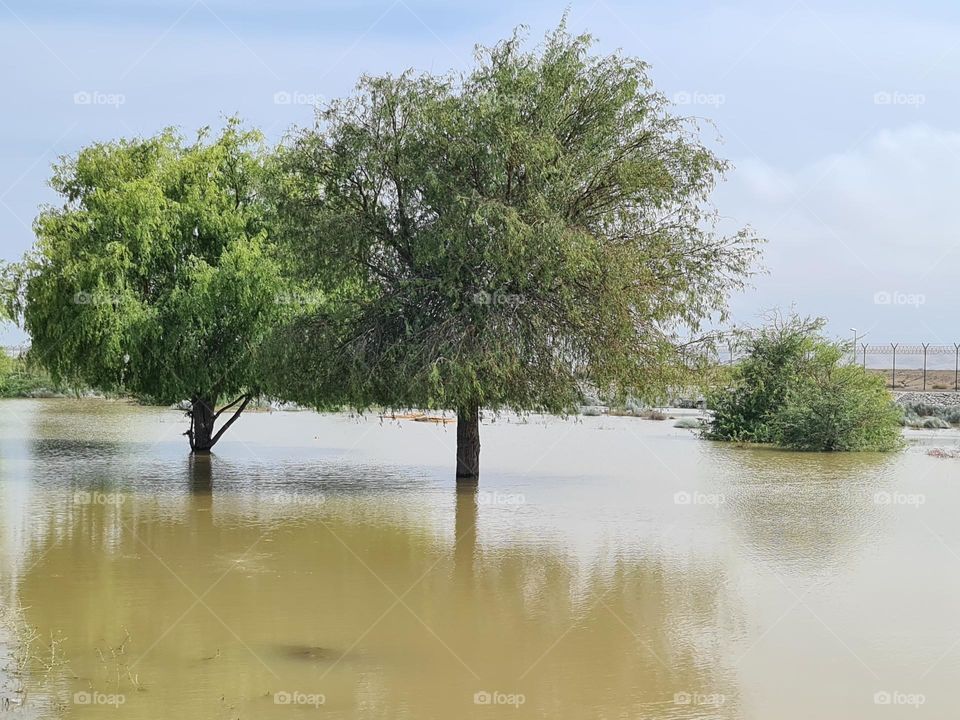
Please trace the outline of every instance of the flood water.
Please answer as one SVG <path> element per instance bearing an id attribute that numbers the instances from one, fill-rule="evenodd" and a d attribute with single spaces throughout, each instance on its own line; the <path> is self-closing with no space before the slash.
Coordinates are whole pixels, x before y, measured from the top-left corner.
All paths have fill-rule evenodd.
<path id="1" fill-rule="evenodd" d="M 27 699 L 43 716 L 77 718 L 577 718 L 685 718 L 828 719 L 956 717 L 960 712 L 960 522 L 960 460 L 929 457 L 928 446 L 957 447 L 956 433 L 923 440 L 896 456 L 801 454 L 715 445 L 664 422 L 627 418 L 497 420 L 483 425 L 483 476 L 479 488 L 455 488 L 452 477 L 455 427 L 306 413 L 250 413 L 235 424 L 209 460 L 188 458 L 182 413 L 116 402 L 44 400 L 0 402 L 0 596 L 36 630 Z"/>

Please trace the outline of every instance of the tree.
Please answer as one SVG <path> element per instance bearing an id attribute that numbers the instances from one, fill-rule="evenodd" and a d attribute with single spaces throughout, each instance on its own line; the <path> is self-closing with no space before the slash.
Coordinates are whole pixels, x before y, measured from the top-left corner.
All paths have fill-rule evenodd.
<path id="1" fill-rule="evenodd" d="M 842 364 L 850 349 L 822 336 L 823 320 L 791 316 L 785 319 L 774 314 L 766 326 L 743 333 L 743 341 L 748 351 L 747 357 L 736 366 L 726 385 L 710 395 L 709 404 L 714 413 L 708 435 L 712 439 L 767 443 L 798 450 L 833 451 L 886 451 L 898 448 L 901 443 L 900 423 L 901 413 L 886 390 L 883 379 L 867 372 L 859 366 Z"/>
<path id="2" fill-rule="evenodd" d="M 322 109 L 315 127 L 300 131 L 282 154 L 286 180 L 282 213 L 290 224 L 287 241 L 298 248 L 304 274 L 320 284 L 339 287 L 340 298 L 288 327 L 282 345 L 289 353 L 277 392 L 304 403 L 453 409 L 457 414 L 457 477 L 474 479 L 479 473 L 479 409 L 560 412 L 576 408 L 585 382 L 613 395 L 656 393 L 682 372 L 675 348 L 682 329 L 697 328 L 712 312 L 724 316 L 728 292 L 741 286 L 756 255 L 755 238 L 746 230 L 727 236 L 717 233 L 707 197 L 726 166 L 699 141 L 695 124 L 672 115 L 664 97 L 653 90 L 643 63 L 617 55 L 594 57 L 589 36 L 571 37 L 562 24 L 537 50 L 525 51 L 519 35 L 478 53 L 477 66 L 465 77 L 418 75 L 364 78 L 353 96 Z"/>
<path id="3" fill-rule="evenodd" d="M 188 439 L 193 453 L 209 452 L 259 389 L 255 371 L 258 344 L 282 314 L 277 298 L 283 286 L 268 229 L 271 214 L 260 190 L 266 160 L 260 136 L 231 118 L 217 138 L 211 141 L 205 128 L 190 145 L 171 129 L 151 138 L 92 144 L 57 165 L 50 185 L 63 197 L 63 206 L 45 208 L 36 221 L 37 247 L 24 263 L 24 325 L 32 339 L 31 353 L 57 379 L 75 380 L 106 390 L 117 390 L 164 404 L 190 398 Z M 216 431 L 216 421 L 230 409 L 232 416 Z M 236 400 L 216 411 L 219 399 L 235 396 Z"/>

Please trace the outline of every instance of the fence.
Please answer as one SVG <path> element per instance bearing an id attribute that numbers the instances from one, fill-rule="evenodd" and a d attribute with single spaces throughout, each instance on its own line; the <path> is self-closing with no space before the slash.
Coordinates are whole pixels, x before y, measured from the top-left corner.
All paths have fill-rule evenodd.
<path id="1" fill-rule="evenodd" d="M 960 343 L 945 345 L 927 343 L 911 344 L 894 342 L 885 344 L 858 343 L 852 355 L 853 361 L 868 370 L 886 374 L 889 388 L 903 390 L 925 391 L 930 390 L 960 392 Z M 723 364 L 733 364 L 745 355 L 745 351 L 732 344 L 727 344 L 718 350 L 716 360 Z"/>
<path id="2" fill-rule="evenodd" d="M 921 390 L 925 392 L 930 384 L 932 389 L 960 391 L 960 342 L 949 345 L 937 345 L 928 343 L 914 344 L 891 343 L 883 345 L 873 345 L 861 343 L 856 350 L 855 361 L 860 362 L 865 369 L 881 369 L 890 372 L 890 388 L 904 388 L 908 382 L 915 380 Z M 898 363 L 901 381 L 898 386 Z M 919 373 L 919 377 L 915 377 L 913 373 Z"/>

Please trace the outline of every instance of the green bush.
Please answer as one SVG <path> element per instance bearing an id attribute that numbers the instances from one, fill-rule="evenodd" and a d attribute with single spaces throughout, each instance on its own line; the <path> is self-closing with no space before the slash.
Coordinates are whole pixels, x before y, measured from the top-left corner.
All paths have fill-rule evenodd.
<path id="1" fill-rule="evenodd" d="M 707 434 L 711 439 L 776 444 L 790 449 L 828 451 L 885 451 L 894 449 L 901 444 L 900 426 L 902 413 L 886 390 L 883 379 L 855 366 L 844 365 L 845 349 L 841 344 L 826 339 L 821 333 L 825 321 L 794 316 L 784 319 L 777 315 L 764 327 L 742 333 L 741 344 L 747 351 L 746 357 L 733 368 L 727 384 L 708 393 L 708 402 L 713 414 Z"/>
<path id="2" fill-rule="evenodd" d="M 903 443 L 899 427 L 901 412 L 891 400 L 883 379 L 865 372 L 858 366 L 837 366 L 826 369 L 794 387 L 772 421 L 772 433 L 775 444 L 791 449 L 822 451 L 887 451 L 896 449 Z"/>
<path id="3" fill-rule="evenodd" d="M 946 407 L 924 403 L 907 403 L 904 408 L 905 414 L 905 420 L 904 424 L 913 427 L 929 427 L 923 424 L 922 420 L 926 418 L 936 418 L 941 420 L 948 424 L 960 424 L 960 407 Z M 941 428 L 944 426 L 938 425 L 934 427 Z"/>
<path id="4" fill-rule="evenodd" d="M 13 358 L 0 351 L 0 398 L 13 398 L 36 397 L 64 395 L 70 393 L 71 389 L 55 384 L 48 374 L 23 358 Z"/>

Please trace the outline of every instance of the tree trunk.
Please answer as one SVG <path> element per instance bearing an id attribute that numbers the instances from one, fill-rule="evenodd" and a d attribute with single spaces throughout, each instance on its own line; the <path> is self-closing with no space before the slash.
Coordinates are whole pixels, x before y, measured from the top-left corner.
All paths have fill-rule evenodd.
<path id="1" fill-rule="evenodd" d="M 215 412 L 214 407 L 214 401 L 198 396 L 194 397 L 191 401 L 191 409 L 188 413 L 191 421 L 190 428 L 185 434 L 189 437 L 192 454 L 208 454 L 229 427 L 236 421 L 251 399 L 252 395 L 246 394 L 239 397 L 228 405 Z M 222 413 L 239 405 L 227 422 L 214 435 L 214 427 L 217 420 Z"/>
<path id="2" fill-rule="evenodd" d="M 208 454 L 214 445 L 213 434 L 215 418 L 214 401 L 203 398 L 193 398 L 190 414 L 191 420 L 191 427 L 188 433 L 192 453 Z"/>
<path id="3" fill-rule="evenodd" d="M 479 477 L 480 438 L 479 433 L 479 406 L 475 404 L 458 408 L 457 431 L 457 465 L 456 476 L 459 481 L 476 481 Z"/>

